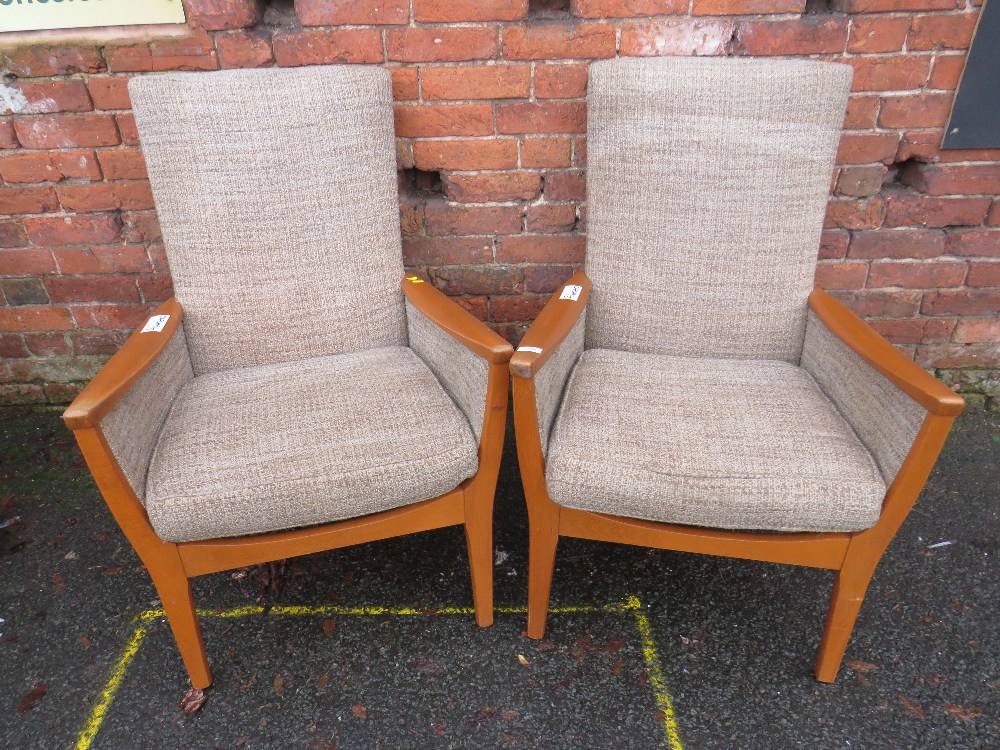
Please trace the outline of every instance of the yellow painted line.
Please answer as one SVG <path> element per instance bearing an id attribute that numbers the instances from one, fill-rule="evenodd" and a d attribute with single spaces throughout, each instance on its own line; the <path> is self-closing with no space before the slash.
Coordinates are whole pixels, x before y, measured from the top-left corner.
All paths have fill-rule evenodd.
<path id="1" fill-rule="evenodd" d="M 636 608 L 634 615 L 642 642 L 642 647 L 648 678 L 653 690 L 657 705 L 663 715 L 663 721 L 668 747 L 672 750 L 683 750 L 672 700 L 667 689 L 658 652 L 648 617 L 644 612 Z"/>
<path id="2" fill-rule="evenodd" d="M 147 633 L 147 628 L 144 618 L 134 632 L 122 655 L 113 667 L 110 678 L 97 703 L 92 711 L 84 728 L 74 746 L 74 750 L 88 750 L 100 728 L 117 692 L 125 678 L 127 671 L 138 651 Z"/>
<path id="3" fill-rule="evenodd" d="M 649 681 L 653 689 L 656 705 L 663 714 L 667 745 L 672 750 L 683 750 L 671 699 L 667 690 L 658 652 L 652 635 L 650 623 L 638 598 L 633 596 L 622 603 L 607 605 L 573 605 L 549 608 L 549 614 L 593 614 L 598 613 L 619 614 L 631 612 L 635 617 L 642 643 L 643 656 Z M 332 605 L 312 606 L 270 606 L 248 605 L 224 610 L 197 610 L 198 618 L 235 618 L 253 615 L 296 616 L 338 615 L 343 616 L 397 616 L 474 615 L 474 607 L 451 607 L 420 609 L 405 607 L 345 607 Z M 166 617 L 164 609 L 152 609 L 141 613 L 133 620 L 139 623 L 123 653 L 114 666 L 107 684 L 74 746 L 74 750 L 88 750 L 97 734 L 134 658 L 147 634 L 148 623 Z M 528 608 L 520 607 L 495 607 L 497 614 L 525 614 Z"/>

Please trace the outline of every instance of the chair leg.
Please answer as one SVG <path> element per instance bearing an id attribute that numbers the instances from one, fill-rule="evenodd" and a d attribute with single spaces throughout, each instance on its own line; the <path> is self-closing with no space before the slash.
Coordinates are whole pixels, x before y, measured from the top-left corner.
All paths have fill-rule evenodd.
<path id="1" fill-rule="evenodd" d="M 558 537 L 558 525 L 559 507 L 546 497 L 543 502 L 529 503 L 530 524 L 529 533 L 528 606 L 527 636 L 538 640 L 544 636 Z"/>
<path id="2" fill-rule="evenodd" d="M 205 689 L 211 685 L 212 679 L 189 581 L 175 549 L 171 549 L 172 555 L 168 553 L 148 567 L 155 586 L 159 594 L 176 642 L 193 687 L 197 689 Z"/>
<path id="3" fill-rule="evenodd" d="M 837 574 L 834 585 L 824 633 L 818 653 L 816 665 L 816 680 L 827 683 L 833 683 L 836 678 L 868 587 L 878 561 L 851 560 L 849 554 L 845 564 Z"/>
<path id="4" fill-rule="evenodd" d="M 465 493 L 465 531 L 469 561 L 474 604 L 477 624 L 481 627 L 487 627 L 493 624 L 494 618 L 493 583 L 493 537 L 492 533 L 493 515 L 492 493 L 485 501 L 473 488 L 468 488 Z"/>

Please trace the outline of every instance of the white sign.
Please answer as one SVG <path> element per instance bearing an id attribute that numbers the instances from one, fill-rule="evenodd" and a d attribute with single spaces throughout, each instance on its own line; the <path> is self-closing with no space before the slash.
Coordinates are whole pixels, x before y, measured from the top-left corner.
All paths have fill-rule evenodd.
<path id="1" fill-rule="evenodd" d="M 539 354 L 543 351 L 542 348 L 531 346 L 519 346 L 516 351 L 523 352 L 527 352 Z"/>
<path id="2" fill-rule="evenodd" d="M 149 24 L 179 24 L 185 22 L 185 15 L 181 0 L 0 0 L 0 32 Z"/>
<path id="3" fill-rule="evenodd" d="M 141 330 L 141 332 L 158 332 L 162 331 L 170 317 L 170 315 L 155 315 L 157 316 L 152 316 Z"/>
<path id="4" fill-rule="evenodd" d="M 578 300 L 582 291 L 582 286 L 576 285 L 566 285 L 560 295 L 559 299 L 566 299 L 574 301 Z"/>

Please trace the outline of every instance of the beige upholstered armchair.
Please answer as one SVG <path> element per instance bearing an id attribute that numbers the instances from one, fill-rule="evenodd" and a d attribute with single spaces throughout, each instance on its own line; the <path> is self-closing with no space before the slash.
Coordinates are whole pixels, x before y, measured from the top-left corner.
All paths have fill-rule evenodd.
<path id="1" fill-rule="evenodd" d="M 830 178 L 851 80 L 851 67 L 812 61 L 671 58 L 597 62 L 590 67 L 588 123 L 588 240 L 586 269 L 555 294 L 531 327 L 511 361 L 517 446 L 530 517 L 529 636 L 542 637 L 559 535 L 832 569 L 838 572 L 815 673 L 820 681 L 834 681 L 867 587 L 879 559 L 915 501 L 963 401 L 892 347 L 832 297 L 812 285 Z"/>
<path id="2" fill-rule="evenodd" d="M 195 690 L 212 682 L 188 580 L 211 572 L 451 525 L 465 525 L 478 624 L 492 623 L 492 509 L 506 416 L 510 345 L 419 277 L 404 277 L 401 254 L 390 77 L 384 69 L 345 66 L 169 74 L 133 78 L 130 89 L 176 291 L 108 363 L 65 413 L 105 499 L 154 580 Z"/>

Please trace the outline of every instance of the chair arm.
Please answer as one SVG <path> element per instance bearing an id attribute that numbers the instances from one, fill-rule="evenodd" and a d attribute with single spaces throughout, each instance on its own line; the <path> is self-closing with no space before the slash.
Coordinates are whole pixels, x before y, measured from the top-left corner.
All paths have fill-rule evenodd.
<path id="1" fill-rule="evenodd" d="M 585 311 L 590 289 L 590 279 L 581 271 L 568 280 L 561 290 L 552 296 L 529 328 L 511 359 L 510 368 L 513 375 L 520 378 L 533 378 L 556 351 L 569 334 Z M 580 287 L 578 294 L 570 287 Z"/>
<path id="2" fill-rule="evenodd" d="M 809 307 L 821 322 L 839 339 L 898 388 L 933 414 L 952 416 L 960 414 L 964 407 L 964 399 L 937 380 L 901 353 L 838 300 L 826 292 L 817 288 L 809 296 Z"/>
<path id="3" fill-rule="evenodd" d="M 403 282 L 403 291 L 407 301 L 442 330 L 471 351 L 491 363 L 507 363 L 513 350 L 509 343 L 470 313 L 433 286 L 416 276 L 406 276 Z"/>
<path id="4" fill-rule="evenodd" d="M 171 298 L 155 310 L 151 318 L 158 316 L 169 316 L 161 330 L 143 332 L 141 326 L 132 334 L 123 346 L 104 366 L 64 412 L 63 419 L 67 426 L 73 430 L 96 426 L 119 402 L 146 371 L 151 367 L 170 341 L 182 320 L 183 312 L 180 303 Z"/>

